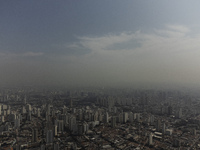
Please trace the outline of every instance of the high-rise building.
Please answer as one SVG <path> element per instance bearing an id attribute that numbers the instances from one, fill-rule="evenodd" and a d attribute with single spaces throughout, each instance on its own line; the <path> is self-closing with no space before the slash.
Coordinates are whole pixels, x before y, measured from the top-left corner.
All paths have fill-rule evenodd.
<path id="1" fill-rule="evenodd" d="M 58 126 L 58 132 L 61 133 L 64 131 L 64 125 L 63 120 L 58 120 L 58 124 L 57 122 Z"/>
<path id="2" fill-rule="evenodd" d="M 53 143 L 53 131 L 51 130 L 47 130 L 46 137 L 46 142 L 47 144 L 52 143 Z"/>
<path id="3" fill-rule="evenodd" d="M 4 115 L 2 115 L 1 118 L 1 122 L 4 123 L 5 122 L 4 117 Z"/>
<path id="4" fill-rule="evenodd" d="M 27 101 L 27 99 L 26 94 L 23 100 L 23 104 L 26 105 Z"/>
<path id="5" fill-rule="evenodd" d="M 33 130 L 32 128 L 32 142 L 38 142 L 38 131 L 35 127 Z"/>
<path id="6" fill-rule="evenodd" d="M 118 116 L 118 121 L 119 123 L 123 123 L 123 113 L 120 113 Z"/>
<path id="7" fill-rule="evenodd" d="M 100 121 L 98 120 L 98 116 L 99 114 L 97 110 L 93 115 L 93 121 Z"/>
<path id="8" fill-rule="evenodd" d="M 164 122 L 163 125 L 162 131 L 163 135 L 164 135 L 166 131 L 166 126 Z"/>
<path id="9" fill-rule="evenodd" d="M 70 102 L 70 106 L 72 109 L 73 105 L 73 100 L 71 98 Z"/>
<path id="10" fill-rule="evenodd" d="M 31 111 L 32 109 L 31 110 L 31 105 L 30 104 L 26 104 L 26 108 L 27 112 Z"/>
<path id="11" fill-rule="evenodd" d="M 179 108 L 177 114 L 177 118 L 182 118 L 182 108 Z"/>
<path id="12" fill-rule="evenodd" d="M 106 112 L 104 117 L 105 123 L 108 123 L 109 121 L 109 117 L 108 112 Z"/>
<path id="13" fill-rule="evenodd" d="M 195 128 L 192 130 L 192 134 L 196 136 L 196 129 Z"/>
<path id="14" fill-rule="evenodd" d="M 59 143 L 54 143 L 54 147 L 53 150 L 60 150 L 59 147 Z"/>
<path id="15" fill-rule="evenodd" d="M 83 124 L 83 133 L 86 133 L 89 129 L 89 125 L 85 122 Z"/>
<path id="16" fill-rule="evenodd" d="M 45 150 L 45 145 L 42 144 L 40 147 L 40 150 Z"/>
<path id="17" fill-rule="evenodd" d="M 160 114 L 165 114 L 165 107 L 162 106 L 160 112 L 162 113 Z"/>
<path id="18" fill-rule="evenodd" d="M 40 108 L 38 108 L 37 111 L 37 117 L 40 117 Z"/>
<path id="19" fill-rule="evenodd" d="M 153 136 L 151 132 L 149 135 L 149 145 L 153 145 Z"/>
<path id="20" fill-rule="evenodd" d="M 22 106 L 22 108 L 21 113 L 24 114 L 26 113 L 26 109 L 25 106 Z"/>
<path id="21" fill-rule="evenodd" d="M 172 115 L 173 111 L 173 110 L 172 106 L 168 106 L 168 115 Z"/>
<path id="22" fill-rule="evenodd" d="M 57 136 L 57 125 L 54 125 L 54 136 Z"/>
<path id="23" fill-rule="evenodd" d="M 123 123 L 126 123 L 128 119 L 128 113 L 127 112 L 123 112 Z"/>
<path id="24" fill-rule="evenodd" d="M 133 113 L 131 112 L 129 112 L 129 116 L 128 116 L 130 124 L 131 123 L 133 123 Z"/>
<path id="25" fill-rule="evenodd" d="M 72 116 L 71 116 L 69 120 L 69 127 L 72 132 L 75 133 L 77 132 L 77 128 L 76 117 Z"/>
<path id="26" fill-rule="evenodd" d="M 9 115 L 11 111 L 10 108 L 8 108 L 6 113 L 8 114 L 6 115 Z"/>
<path id="27" fill-rule="evenodd" d="M 140 113 L 137 113 L 136 118 L 136 119 L 139 123 L 140 119 Z"/>
<path id="28" fill-rule="evenodd" d="M 83 120 L 83 114 L 82 109 L 79 109 L 78 114 L 78 119 L 79 121 Z"/>
<path id="29" fill-rule="evenodd" d="M 117 107 L 115 105 L 113 108 L 114 113 L 117 113 Z"/>
<path id="30" fill-rule="evenodd" d="M 161 122 L 158 118 L 156 126 L 156 130 L 159 131 L 161 130 Z"/>
<path id="31" fill-rule="evenodd" d="M 153 125 L 154 125 L 154 115 L 151 115 L 150 120 L 150 124 Z"/>
<path id="32" fill-rule="evenodd" d="M 15 122 L 16 116 L 16 114 L 14 113 L 12 114 L 10 114 L 9 117 L 9 121 L 11 122 Z"/>
<path id="33" fill-rule="evenodd" d="M 114 115 L 111 119 L 111 126 L 114 128 L 116 125 L 116 117 Z"/>
<path id="34" fill-rule="evenodd" d="M 16 129 L 20 127 L 20 118 L 18 116 L 14 121 L 14 126 Z"/>
<path id="35" fill-rule="evenodd" d="M 31 111 L 28 111 L 27 118 L 28 121 L 31 121 L 32 117 Z"/>
<path id="36" fill-rule="evenodd" d="M 173 131 L 172 129 L 166 129 L 165 133 L 167 134 L 165 135 L 172 135 Z"/>
<path id="37" fill-rule="evenodd" d="M 78 124 L 78 133 L 79 135 L 83 135 L 84 131 L 83 130 L 83 126 L 80 122 L 80 124 Z"/>
<path id="38" fill-rule="evenodd" d="M 20 144 L 16 144 L 15 147 L 16 150 L 22 150 L 22 148 Z"/>
<path id="39" fill-rule="evenodd" d="M 64 120 L 63 118 L 64 124 L 64 126 L 68 126 L 69 122 L 69 115 L 68 114 L 64 114 Z"/>
<path id="40" fill-rule="evenodd" d="M 50 114 L 51 110 L 50 112 L 51 108 L 49 103 L 47 106 L 47 107 L 46 111 L 47 115 L 51 115 Z"/>
<path id="41" fill-rule="evenodd" d="M 133 119 L 136 120 L 137 116 L 137 113 L 134 113 L 133 115 Z"/>

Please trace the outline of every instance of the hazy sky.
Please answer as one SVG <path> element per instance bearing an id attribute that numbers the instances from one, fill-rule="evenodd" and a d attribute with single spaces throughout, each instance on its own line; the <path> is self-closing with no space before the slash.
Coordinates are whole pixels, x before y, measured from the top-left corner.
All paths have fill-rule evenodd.
<path id="1" fill-rule="evenodd" d="M 147 85 L 161 85 L 166 84 L 172 86 L 176 84 L 187 85 L 200 84 L 200 0 L 184 0 L 180 1 L 170 0 L 124 0 L 61 0 L 57 1 L 53 0 L 16 0 L 14 1 L 0 0 L 0 85 L 53 85 L 96 86 Z"/>

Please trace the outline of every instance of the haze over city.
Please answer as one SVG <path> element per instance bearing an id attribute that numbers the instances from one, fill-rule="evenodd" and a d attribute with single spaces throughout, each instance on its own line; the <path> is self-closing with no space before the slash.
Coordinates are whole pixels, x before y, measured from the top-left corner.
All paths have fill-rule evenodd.
<path id="1" fill-rule="evenodd" d="M 4 86 L 17 85 L 60 86 L 143 86 L 161 86 L 165 85 L 170 86 L 178 85 L 185 86 L 199 86 L 200 82 L 200 30 L 199 9 L 200 1 L 195 0 L 189 1 L 184 0 L 182 1 L 167 0 L 161 1 L 150 0 L 146 1 L 124 1 L 116 0 L 104 1 L 106 0 L 96 1 L 87 0 L 81 1 L 61 1 L 45 0 L 41 1 L 29 0 L 10 1 L 2 0 L 0 4 L 0 84 Z"/>

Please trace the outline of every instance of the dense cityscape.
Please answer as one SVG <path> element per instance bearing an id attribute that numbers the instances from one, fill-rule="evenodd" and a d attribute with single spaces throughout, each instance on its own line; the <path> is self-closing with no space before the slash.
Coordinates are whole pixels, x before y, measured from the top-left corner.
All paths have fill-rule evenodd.
<path id="1" fill-rule="evenodd" d="M 200 8 L 200 0 L 183 0 L 179 1 L 171 0 L 129 0 L 125 1 L 119 0 L 62 0 L 58 1 L 52 0 L 0 0 L 0 150 L 200 150 L 200 46 Z"/>
<path id="2" fill-rule="evenodd" d="M 138 150 L 143 149 L 147 150 L 160 149 L 172 149 L 176 150 L 193 149 L 200 149 L 200 112 L 199 108 L 200 104 L 198 94 L 189 94 L 189 92 L 171 90 L 152 90 L 116 89 L 92 88 L 71 90 L 65 89 L 61 89 L 57 90 L 53 89 L 39 89 L 27 87 L 28 88 L 7 88 L 1 89 L 0 96 L 1 105 L 0 110 L 1 115 L 0 128 L 0 141 L 1 149 L 11 149 L 22 150 L 26 149 L 37 150 L 74 150 L 83 149 L 92 150 L 97 149 L 101 150 L 105 149 L 110 150 L 129 150 L 133 149 Z"/>

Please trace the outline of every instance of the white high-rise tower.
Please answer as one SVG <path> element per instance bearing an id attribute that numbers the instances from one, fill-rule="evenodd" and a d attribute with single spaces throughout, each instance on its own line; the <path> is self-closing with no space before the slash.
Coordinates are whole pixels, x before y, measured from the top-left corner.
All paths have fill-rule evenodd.
<path id="1" fill-rule="evenodd" d="M 153 145 L 153 136 L 151 132 L 149 135 L 149 145 Z"/>

